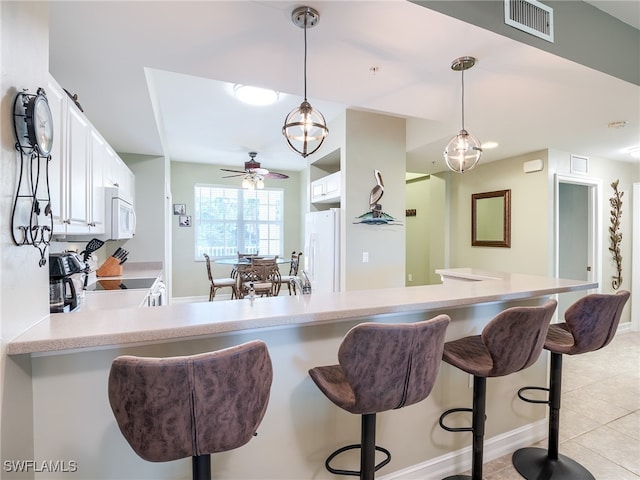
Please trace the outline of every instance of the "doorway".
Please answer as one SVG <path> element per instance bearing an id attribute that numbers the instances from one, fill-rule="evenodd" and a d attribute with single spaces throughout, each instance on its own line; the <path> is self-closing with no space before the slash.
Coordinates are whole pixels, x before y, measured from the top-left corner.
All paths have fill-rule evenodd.
<path id="1" fill-rule="evenodd" d="M 555 203 L 556 207 L 555 224 L 555 270 L 556 277 L 601 283 L 601 261 L 602 257 L 600 236 L 599 235 L 602 216 L 601 199 L 602 184 L 600 180 L 556 175 L 555 188 Z M 562 319 L 567 308 L 579 298 L 585 295 L 585 291 L 564 293 L 558 296 L 558 318 Z"/>

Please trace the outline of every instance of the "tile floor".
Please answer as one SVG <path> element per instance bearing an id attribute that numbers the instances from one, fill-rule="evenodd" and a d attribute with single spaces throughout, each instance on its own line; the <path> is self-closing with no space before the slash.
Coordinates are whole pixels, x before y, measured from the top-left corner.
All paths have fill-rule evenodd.
<path id="1" fill-rule="evenodd" d="M 563 357 L 563 383 L 560 426 L 560 443 L 559 452 L 581 463 L 599 480 L 640 480 L 640 332 L 626 332 L 617 334 L 608 346 L 598 351 L 580 355 Z M 511 463 L 511 454 L 484 464 L 484 480 L 516 480 L 521 478 Z M 536 445 L 546 449 L 547 444 L 545 440 Z"/>

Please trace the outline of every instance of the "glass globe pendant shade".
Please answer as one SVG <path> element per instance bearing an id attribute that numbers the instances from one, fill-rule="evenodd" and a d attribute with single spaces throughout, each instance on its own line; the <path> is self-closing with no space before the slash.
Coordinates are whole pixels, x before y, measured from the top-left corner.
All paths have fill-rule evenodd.
<path id="1" fill-rule="evenodd" d="M 304 99 L 300 106 L 289 113 L 286 117 L 282 131 L 290 148 L 304 158 L 318 151 L 328 133 L 325 117 L 318 111 L 313 109 L 307 99 L 307 29 L 317 25 L 320 17 L 318 11 L 308 6 L 302 6 L 294 9 L 291 16 L 293 24 L 304 30 Z"/>
<path id="2" fill-rule="evenodd" d="M 482 150 L 481 145 L 478 139 L 468 133 L 466 130 L 462 129 L 459 133 L 450 140 L 445 149 L 444 156 L 447 166 L 453 171 L 459 173 L 463 173 L 474 168 L 478 163 L 482 154 Z"/>
<path id="3" fill-rule="evenodd" d="M 313 109 L 309 102 L 304 100 L 299 107 L 291 111 L 286 118 L 282 131 L 291 149 L 305 158 L 318 150 L 329 132 L 323 115 L 318 111 Z"/>
<path id="4" fill-rule="evenodd" d="M 264 189 L 264 182 L 262 178 L 260 177 L 259 176 L 255 184 L 257 189 L 262 190 L 260 189 Z"/>
<path id="5" fill-rule="evenodd" d="M 254 189 L 254 185 L 252 179 L 245 177 L 242 182 L 242 187 L 245 189 L 249 190 L 253 190 Z"/>

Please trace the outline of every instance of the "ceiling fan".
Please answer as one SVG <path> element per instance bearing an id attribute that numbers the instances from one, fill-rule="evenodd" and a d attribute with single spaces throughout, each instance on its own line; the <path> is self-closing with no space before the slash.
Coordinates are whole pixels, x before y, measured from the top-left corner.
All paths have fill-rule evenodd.
<path id="1" fill-rule="evenodd" d="M 263 180 L 266 178 L 281 179 L 285 179 L 289 178 L 288 175 L 277 172 L 271 172 L 267 169 L 261 168 L 261 164 L 255 160 L 257 153 L 255 152 L 249 152 L 250 160 L 244 163 L 244 171 L 221 168 L 222 171 L 231 172 L 235 174 L 222 177 L 223 178 L 228 178 L 240 176 L 244 176 L 242 185 L 244 188 L 251 189 L 256 188 L 260 189 L 264 188 L 264 184 Z"/>

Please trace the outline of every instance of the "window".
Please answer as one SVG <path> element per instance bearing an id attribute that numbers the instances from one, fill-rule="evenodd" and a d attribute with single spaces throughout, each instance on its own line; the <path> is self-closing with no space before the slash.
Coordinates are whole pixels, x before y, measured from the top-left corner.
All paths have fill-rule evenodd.
<path id="1" fill-rule="evenodd" d="M 203 260 L 203 252 L 214 258 L 236 256 L 237 252 L 248 253 L 259 253 L 265 255 L 283 255 L 283 202 L 284 194 L 282 189 L 247 190 L 233 187 L 195 184 L 195 210 L 194 214 L 195 240 L 195 260 Z"/>

